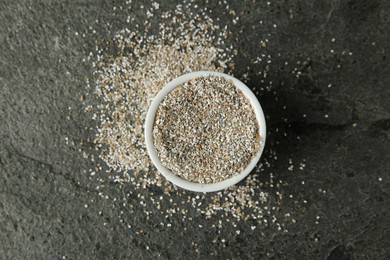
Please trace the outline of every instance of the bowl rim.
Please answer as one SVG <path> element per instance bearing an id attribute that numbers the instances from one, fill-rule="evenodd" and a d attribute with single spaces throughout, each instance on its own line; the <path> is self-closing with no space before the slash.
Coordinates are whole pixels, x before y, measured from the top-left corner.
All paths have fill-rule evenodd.
<path id="1" fill-rule="evenodd" d="M 172 80 L 162 88 L 154 98 L 148 110 L 145 122 L 144 134 L 147 151 L 152 162 L 160 173 L 168 180 L 175 185 L 185 189 L 197 192 L 213 192 L 225 189 L 243 180 L 254 168 L 261 157 L 264 149 L 266 138 L 266 122 L 262 108 L 258 100 L 252 91 L 242 82 L 236 78 L 225 73 L 212 71 L 197 71 L 182 75 Z M 199 183 L 191 182 L 175 174 L 163 165 L 158 156 L 153 140 L 153 128 L 156 114 L 160 104 L 165 97 L 169 93 L 178 86 L 192 79 L 204 76 L 211 76 L 222 76 L 227 80 L 232 81 L 235 86 L 239 89 L 250 102 L 253 108 L 259 125 L 260 143 L 260 149 L 245 168 L 238 174 L 221 182 L 211 183 Z"/>

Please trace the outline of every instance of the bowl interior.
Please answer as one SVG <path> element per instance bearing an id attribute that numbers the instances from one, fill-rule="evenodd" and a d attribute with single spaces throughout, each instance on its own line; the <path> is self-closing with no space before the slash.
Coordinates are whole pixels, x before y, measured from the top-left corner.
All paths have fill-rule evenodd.
<path id="1" fill-rule="evenodd" d="M 264 114 L 259 102 L 251 90 L 243 83 L 239 80 L 231 76 L 221 72 L 205 71 L 198 71 L 196 72 L 188 73 L 171 81 L 155 96 L 147 113 L 145 125 L 145 141 L 148 153 L 153 163 L 161 174 L 168 180 L 179 187 L 189 190 L 199 192 L 211 192 L 224 189 L 237 183 L 248 175 L 256 165 L 260 158 L 264 148 L 266 137 L 266 124 Z M 261 139 L 260 148 L 256 155 L 255 155 L 245 169 L 238 174 L 221 182 L 206 184 L 191 182 L 178 176 L 165 167 L 159 159 L 153 140 L 153 135 L 152 133 L 156 114 L 160 104 L 168 93 L 178 86 L 192 79 L 203 76 L 208 76 L 210 75 L 221 76 L 227 80 L 231 80 L 237 88 L 241 90 L 245 97 L 250 101 L 256 116 L 259 125 L 260 139 Z"/>

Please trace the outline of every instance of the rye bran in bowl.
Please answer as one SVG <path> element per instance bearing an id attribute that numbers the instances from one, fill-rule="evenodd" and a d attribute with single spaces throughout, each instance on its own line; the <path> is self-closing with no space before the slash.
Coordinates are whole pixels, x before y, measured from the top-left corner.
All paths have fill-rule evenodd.
<path id="1" fill-rule="evenodd" d="M 256 165 L 264 148 L 266 129 L 263 111 L 257 99 L 249 88 L 236 78 L 223 73 L 208 71 L 199 71 L 184 75 L 171 81 L 155 97 L 148 111 L 145 126 L 145 138 L 147 150 L 152 161 L 161 174 L 176 185 L 189 190 L 201 192 L 210 192 L 224 189 L 240 181 L 247 176 Z"/>

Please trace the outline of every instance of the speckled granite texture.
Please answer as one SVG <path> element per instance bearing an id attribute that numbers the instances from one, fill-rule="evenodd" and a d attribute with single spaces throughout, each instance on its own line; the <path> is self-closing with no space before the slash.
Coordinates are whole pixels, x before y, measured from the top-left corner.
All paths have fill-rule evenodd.
<path id="1" fill-rule="evenodd" d="M 241 20 L 233 27 L 231 19 L 227 20 L 217 4 L 209 4 L 214 17 L 220 16 L 220 22 L 229 24 L 231 30 L 239 35 L 233 44 L 239 48 L 235 75 L 241 75 L 247 71 L 248 61 L 264 53 L 272 55 L 272 68 L 269 75 L 273 82 L 273 91 L 261 91 L 258 95 L 266 115 L 271 136 L 267 142 L 266 153 L 271 148 L 277 151 L 278 161 L 273 165 L 275 177 L 289 184 L 282 189 L 286 197 L 281 205 L 282 211 L 295 217 L 297 223 L 288 225 L 288 232 L 282 232 L 266 227 L 244 230 L 238 235 L 235 228 L 227 225 L 219 234 L 213 229 L 200 229 L 199 225 L 207 226 L 210 222 L 196 215 L 183 231 L 181 218 L 170 220 L 173 224 L 170 229 L 159 226 L 162 216 L 158 215 L 146 220 L 141 207 L 134 207 L 133 213 L 118 218 L 118 209 L 113 207 L 111 202 L 100 198 L 84 170 L 91 168 L 94 163 L 81 157 L 76 144 L 93 136 L 94 121 L 84 112 L 79 97 L 85 92 L 85 79 L 93 70 L 81 61 L 94 48 L 96 37 L 109 38 L 117 30 L 124 28 L 127 15 L 114 12 L 112 6 L 122 4 L 117 1 L 0 1 L 0 259 L 98 259 L 155 259 L 206 258 L 211 257 L 235 259 L 390 259 L 390 214 L 389 210 L 390 174 L 390 5 L 388 1 L 335 1 L 286 1 L 253 3 L 249 1 L 230 3 Z M 93 38 L 91 33 L 84 38 L 75 35 L 75 31 L 84 32 L 97 20 L 102 24 Z M 295 163 L 306 161 L 304 170 L 287 171 L 289 158 Z M 250 69 L 248 86 L 258 86 L 259 78 Z M 109 192 L 114 197 L 124 195 L 113 184 Z M 224 245 L 210 243 L 216 236 L 228 240 Z M 258 40 L 268 38 L 270 43 L 264 51 Z M 167 1 L 161 8 L 175 7 L 174 1 Z M 126 228 L 119 220 L 124 219 L 132 225 L 132 229 Z M 132 16 L 145 19 L 135 7 Z M 292 72 L 295 68 L 302 72 L 299 79 Z M 195 241 L 198 252 L 193 249 Z"/>

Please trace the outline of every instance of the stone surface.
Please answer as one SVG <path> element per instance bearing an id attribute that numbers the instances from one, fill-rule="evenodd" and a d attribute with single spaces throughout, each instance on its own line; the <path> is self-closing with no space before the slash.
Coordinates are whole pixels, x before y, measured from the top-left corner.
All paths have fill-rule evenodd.
<path id="1" fill-rule="evenodd" d="M 282 211 L 295 216 L 297 223 L 289 225 L 287 234 L 264 226 L 252 230 L 244 230 L 238 235 L 235 228 L 227 226 L 220 234 L 214 229 L 202 229 L 197 225 L 210 226 L 209 221 L 194 214 L 194 220 L 183 231 L 181 218 L 172 219 L 172 228 L 163 228 L 158 224 L 165 219 L 157 214 L 146 220 L 141 207 L 135 205 L 131 213 L 127 210 L 120 219 L 118 209 L 108 200 L 101 199 L 85 171 L 94 166 L 92 161 L 82 158 L 76 144 L 93 136 L 94 123 L 84 111 L 79 98 L 85 91 L 85 77 L 91 74 L 91 68 L 81 62 L 95 45 L 91 32 L 84 38 L 74 34 L 89 31 L 90 24 L 96 28 L 96 34 L 105 39 L 126 26 L 126 14 L 113 11 L 113 5 L 121 5 L 116 1 L 81 2 L 45 1 L 1 1 L 0 8 L 0 259 L 58 259 L 64 256 L 68 259 L 147 258 L 205 258 L 213 254 L 223 258 L 328 259 L 390 259 L 390 214 L 389 209 L 390 175 L 390 70 L 388 54 L 390 50 L 390 7 L 387 1 L 296 1 L 254 4 L 250 1 L 231 3 L 240 19 L 236 26 L 227 20 L 217 4 L 210 4 L 214 18 L 220 16 L 221 23 L 227 23 L 237 35 L 233 44 L 239 48 L 235 75 L 243 75 L 250 60 L 264 52 L 273 56 L 269 76 L 273 83 L 272 91 L 261 91 L 258 95 L 266 115 L 270 133 L 266 149 L 276 149 L 278 158 L 274 166 L 274 175 L 289 184 L 283 188 Z M 306 160 L 304 170 L 287 171 L 289 158 L 295 163 Z M 259 86 L 255 72 L 258 67 L 252 67 L 248 86 Z M 123 191 L 113 185 L 108 188 L 112 197 L 123 196 Z M 210 243 L 216 236 L 227 240 L 226 245 Z M 259 40 L 269 38 L 269 45 L 265 51 L 259 45 Z M 145 19 L 135 7 L 132 15 L 140 19 Z M 297 67 L 303 74 L 298 78 L 292 72 Z M 133 227 L 129 230 L 121 223 L 122 218 Z M 174 7 L 175 3 L 168 1 L 162 8 Z M 198 244 L 199 252 L 195 252 L 192 242 Z M 102 26 L 94 26 L 97 18 Z"/>

